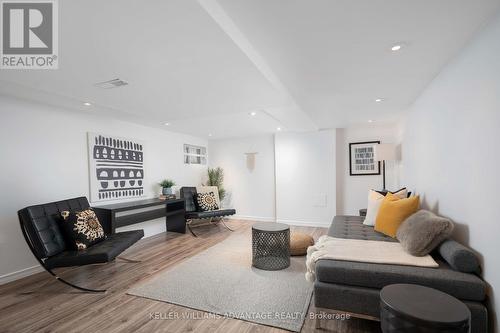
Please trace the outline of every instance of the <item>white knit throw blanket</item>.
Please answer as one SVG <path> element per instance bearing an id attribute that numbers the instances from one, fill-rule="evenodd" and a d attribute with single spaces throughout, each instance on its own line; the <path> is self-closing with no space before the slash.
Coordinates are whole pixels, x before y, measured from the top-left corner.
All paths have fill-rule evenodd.
<path id="1" fill-rule="evenodd" d="M 401 265 L 425 267 L 435 268 L 439 266 L 433 258 L 429 255 L 421 257 L 417 257 L 405 252 L 399 242 L 392 242 L 336 238 L 325 235 L 319 238 L 315 245 L 309 247 L 307 251 L 306 268 L 307 266 L 306 279 L 312 282 L 315 280 L 315 265 L 317 260 L 326 259 L 360 262 Z"/>

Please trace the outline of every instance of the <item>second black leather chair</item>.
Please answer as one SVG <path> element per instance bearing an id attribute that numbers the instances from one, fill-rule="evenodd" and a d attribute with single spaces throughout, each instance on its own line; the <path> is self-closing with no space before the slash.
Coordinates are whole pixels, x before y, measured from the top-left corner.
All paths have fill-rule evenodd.
<path id="1" fill-rule="evenodd" d="M 182 187 L 180 190 L 180 195 L 185 201 L 185 207 L 186 211 L 185 216 L 186 220 L 186 224 L 190 232 L 196 237 L 197 236 L 192 229 L 192 221 L 198 219 L 208 219 L 210 223 L 215 223 L 219 222 L 223 224 L 226 228 L 232 231 L 234 231 L 226 225 L 224 220 L 226 216 L 230 216 L 236 214 L 236 209 L 222 209 L 210 211 L 198 211 L 196 206 L 195 199 L 197 192 L 196 187 Z M 217 217 L 217 220 L 212 220 Z"/>

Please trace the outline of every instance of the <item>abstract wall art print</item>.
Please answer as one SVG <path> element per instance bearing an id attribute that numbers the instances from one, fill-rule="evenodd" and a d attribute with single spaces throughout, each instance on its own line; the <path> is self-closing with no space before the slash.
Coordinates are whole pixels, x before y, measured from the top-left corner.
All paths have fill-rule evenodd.
<path id="1" fill-rule="evenodd" d="M 88 147 L 90 179 L 90 197 L 92 202 L 123 199 L 144 196 L 144 147 L 143 143 L 136 140 L 88 132 Z"/>
<path id="2" fill-rule="evenodd" d="M 371 141 L 367 142 L 358 142 L 349 144 L 349 152 L 350 174 L 351 176 L 368 175 L 380 175 L 380 162 L 376 161 L 375 156 L 375 146 L 381 143 L 379 141 Z"/>

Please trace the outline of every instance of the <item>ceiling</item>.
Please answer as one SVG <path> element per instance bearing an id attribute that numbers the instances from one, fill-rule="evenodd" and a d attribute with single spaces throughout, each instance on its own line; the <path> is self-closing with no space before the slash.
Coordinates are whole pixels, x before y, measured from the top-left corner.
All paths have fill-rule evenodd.
<path id="1" fill-rule="evenodd" d="M 348 126 L 369 120 L 383 122 L 396 120 L 446 64 L 499 8 L 499 0 L 420 0 L 335 0 L 190 0 L 146 1 L 120 0 L 75 0 L 59 2 L 59 70 L 0 70 L 0 93 L 62 107 L 70 111 L 97 113 L 146 125 L 190 134 L 220 138 L 272 133 L 279 127 L 289 131 Z M 129 82 L 127 86 L 114 89 L 97 88 L 94 83 L 119 78 Z M 403 43 L 403 48 L 396 53 L 389 50 L 394 43 Z M 384 98 L 377 104 L 375 98 Z"/>
<path id="2" fill-rule="evenodd" d="M 342 127 L 350 123 L 371 120 L 389 120 L 408 107 L 444 66 L 452 58 L 499 7 L 500 2 L 496 0 L 471 1 L 467 0 L 372 0 L 368 1 L 354 0 L 293 0 L 289 1 L 267 0 L 218 0 L 225 11 L 267 61 L 300 106 L 315 122 L 323 127 Z M 397 43 L 407 44 L 399 52 L 393 52 L 390 48 Z M 384 99 L 380 104 L 374 101 L 379 98 Z"/>

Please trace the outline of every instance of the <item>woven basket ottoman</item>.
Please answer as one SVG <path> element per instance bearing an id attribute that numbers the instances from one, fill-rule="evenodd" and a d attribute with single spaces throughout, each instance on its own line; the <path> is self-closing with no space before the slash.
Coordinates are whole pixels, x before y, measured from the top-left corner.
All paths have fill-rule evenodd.
<path id="1" fill-rule="evenodd" d="M 306 255 L 308 247 L 314 245 L 314 239 L 309 235 L 304 233 L 298 232 L 292 232 L 290 238 L 290 255 L 293 256 L 299 256 Z"/>

